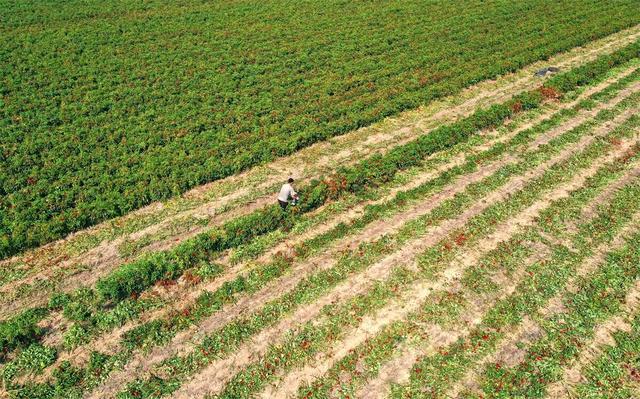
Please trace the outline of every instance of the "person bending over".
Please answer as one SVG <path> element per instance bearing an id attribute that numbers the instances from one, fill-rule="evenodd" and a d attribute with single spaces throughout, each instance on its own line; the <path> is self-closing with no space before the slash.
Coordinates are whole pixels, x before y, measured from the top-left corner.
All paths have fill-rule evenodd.
<path id="1" fill-rule="evenodd" d="M 279 193 L 278 198 L 278 202 L 282 209 L 285 211 L 289 203 L 289 198 L 293 199 L 294 205 L 298 198 L 298 196 L 292 185 L 294 181 L 294 178 L 289 178 L 287 182 L 282 187 Z"/>

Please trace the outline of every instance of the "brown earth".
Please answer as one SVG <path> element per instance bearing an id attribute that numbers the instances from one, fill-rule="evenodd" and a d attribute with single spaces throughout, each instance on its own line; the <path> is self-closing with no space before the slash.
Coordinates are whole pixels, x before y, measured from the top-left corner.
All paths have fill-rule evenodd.
<path id="1" fill-rule="evenodd" d="M 536 215 L 552 200 L 567 194 L 572 189 L 576 188 L 585 181 L 587 177 L 593 174 L 598 170 L 599 166 L 613 159 L 622 152 L 623 154 L 631 144 L 626 143 L 625 148 L 619 149 L 613 152 L 608 156 L 600 160 L 582 174 L 573 182 L 559 189 L 560 194 L 554 193 L 544 200 L 527 209 L 523 213 L 523 220 L 528 220 L 531 224 L 534 220 Z M 218 376 L 222 373 L 226 377 L 231 378 L 226 372 L 231 371 L 227 368 L 222 369 L 218 367 L 210 366 L 193 381 L 206 382 L 209 391 L 214 393 L 213 387 L 218 385 L 210 379 L 211 375 L 206 372 L 210 370 Z M 500 199 L 507 199 L 511 192 L 525 187 L 523 181 L 517 181 L 506 185 L 508 186 L 507 193 L 502 192 L 502 198 L 497 194 L 492 198 L 486 200 L 484 204 L 474 206 L 478 209 L 474 212 L 480 213 L 485 204 L 495 203 Z M 411 260 L 414 255 L 418 253 L 411 245 L 407 245 L 404 249 L 395 255 L 394 265 L 401 264 Z M 512 221 L 502 228 L 497 229 L 498 233 L 496 234 L 498 237 L 507 236 L 515 231 L 520 224 L 519 220 Z M 191 382 L 178 392 L 177 397 L 186 397 L 191 393 L 196 392 L 203 385 L 196 383 L 196 390 L 191 390 L 190 388 L 194 382 Z M 527 180 L 542 174 L 553 163 L 559 161 L 557 158 L 547 164 L 543 164 L 540 168 L 526 177 Z M 593 135 L 586 138 L 574 147 L 584 148 L 587 144 L 593 140 Z M 294 372 L 292 377 L 286 377 L 287 382 L 296 381 L 299 383 L 303 380 L 298 378 L 298 374 Z M 600 135 L 608 131 L 616 123 L 612 123 L 611 126 L 606 126 L 599 130 L 599 134 L 594 134 L 594 136 Z M 464 212 L 455 222 L 461 221 L 463 226 L 468 219 Z M 631 115 L 634 111 L 629 111 L 623 114 L 617 122 L 620 122 Z M 317 371 L 317 367 L 313 365 L 309 365 L 302 373 L 311 372 L 310 370 Z M 565 151 L 558 158 L 568 158 L 572 151 Z M 351 347 L 342 341 L 337 346 L 342 349 Z M 256 354 L 256 342 L 251 342 L 252 354 Z M 422 249 L 432 245 L 431 240 L 426 240 L 428 241 Z M 444 275 L 447 279 L 451 277 L 445 271 Z M 347 335 L 351 338 L 355 337 L 352 333 Z M 389 309 L 381 314 L 387 315 Z M 290 386 L 290 384 L 285 383 L 284 386 Z M 444 235 L 436 235 L 440 238 Z M 573 147 L 573 152 L 577 149 Z M 434 237 L 432 233 L 429 237 Z"/>
<path id="2" fill-rule="evenodd" d="M 486 82 L 467 89 L 458 96 L 435 103 L 426 108 L 393 119 L 381 124 L 319 144 L 297 154 L 233 177 L 195 189 L 181 197 L 166 204 L 153 204 L 131 214 L 72 235 L 65 239 L 2 262 L 0 264 L 7 267 L 19 263 L 28 271 L 28 277 L 10 283 L 10 287 L 52 278 L 63 269 L 72 274 L 77 269 L 87 268 L 91 272 L 83 273 L 68 284 L 64 283 L 60 289 L 69 290 L 85 283 L 87 277 L 104 275 L 124 261 L 117 249 L 124 241 L 137 239 L 166 228 L 172 220 L 192 215 L 213 218 L 210 225 L 220 223 L 226 216 L 216 211 L 226 207 L 232 209 L 227 215 L 237 215 L 245 213 L 269 201 L 271 186 L 297 170 L 294 174 L 307 178 L 317 175 L 325 165 L 329 166 L 356 160 L 369 153 L 380 151 L 424 133 L 426 126 L 436 126 L 472 112 L 478 106 L 501 101 L 519 91 L 535 87 L 538 81 L 531 77 L 532 71 L 540 67 L 540 62 L 524 69 L 518 73 L 501 78 L 494 82 Z M 566 68 L 588 61 L 603 53 L 613 51 L 640 36 L 640 27 L 635 27 L 578 49 L 555 57 L 547 62 Z M 160 221 L 114 239 L 103 240 L 99 245 L 73 256 L 75 242 L 85 240 L 88 235 L 100 236 L 135 219 L 157 214 Z M 152 245 L 155 250 L 169 248 L 200 231 L 205 227 L 195 227 Z M 256 187 L 256 180 L 263 181 L 265 171 L 274 178 Z M 249 193 L 257 193 L 258 197 L 246 200 L 239 200 Z M 186 209 L 166 216 L 167 208 Z M 348 154 L 335 149 L 350 147 Z M 38 292 L 32 303 L 38 303 Z M 230 191 L 229 187 L 238 187 L 236 191 Z M 230 206 L 234 201 L 238 201 L 237 206 Z M 30 303 L 28 297 L 21 303 Z M 2 312 L 0 317 L 6 317 L 7 313 Z M 217 195 L 218 191 L 228 194 Z M 379 134 L 371 134 L 379 129 Z M 197 201 L 204 198 L 204 202 Z"/>

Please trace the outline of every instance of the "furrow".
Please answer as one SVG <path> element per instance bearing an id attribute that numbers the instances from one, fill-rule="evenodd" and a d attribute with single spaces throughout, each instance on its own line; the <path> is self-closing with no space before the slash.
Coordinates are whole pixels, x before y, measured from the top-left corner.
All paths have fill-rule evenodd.
<path id="1" fill-rule="evenodd" d="M 601 193 L 592 203 L 582 209 L 581 213 L 582 217 L 588 219 L 592 217 L 595 213 L 598 207 L 607 202 L 623 187 L 636 180 L 640 179 L 640 168 L 632 170 L 630 174 L 626 175 L 623 179 L 618 180 L 613 184 L 608 186 L 606 190 Z"/>
<path id="2" fill-rule="evenodd" d="M 507 369 L 512 365 L 519 364 L 529 353 L 521 348 L 529 342 L 533 342 L 543 335 L 542 329 L 521 309 L 514 314 L 503 315 L 513 320 L 519 313 L 525 320 L 517 327 L 509 322 L 497 322 L 495 317 L 501 317 L 495 312 L 485 324 L 484 329 L 476 331 L 476 344 L 470 339 L 449 348 L 445 352 L 452 351 L 451 356 L 442 357 L 432 356 L 430 362 L 423 361 L 420 367 L 429 367 L 429 377 L 438 381 L 433 387 L 430 382 L 421 390 L 419 386 L 419 380 L 412 383 L 414 389 L 423 393 L 429 393 L 429 397 L 459 397 L 461 391 L 466 390 L 464 397 L 482 397 L 486 392 L 480 392 L 477 383 L 480 371 L 486 369 L 487 374 L 492 374 L 499 370 Z M 619 247 L 625 243 L 620 238 L 631 231 L 637 230 L 640 213 L 636 212 L 630 219 L 626 219 L 621 232 L 610 238 L 613 242 L 609 241 L 605 244 L 599 245 L 600 252 L 585 261 L 584 256 L 593 251 L 585 246 L 581 251 L 584 255 L 574 252 L 574 256 L 578 256 L 576 264 L 581 264 L 577 271 L 577 276 L 583 276 L 592 271 L 603 262 L 604 252 L 612 246 Z M 545 300 L 543 294 L 540 302 L 526 312 L 553 312 L 557 313 L 561 311 L 554 308 L 553 302 L 561 296 L 560 286 L 553 290 L 558 294 L 549 301 Z M 469 363 L 475 363 L 474 354 L 479 347 L 480 353 L 492 350 L 501 339 L 505 340 L 497 349 L 497 353 L 488 353 L 480 363 L 481 367 L 469 371 L 463 376 L 459 372 L 464 370 Z M 484 342 L 478 339 L 478 334 L 485 334 L 492 330 L 486 339 L 497 341 L 486 346 L 477 342 Z M 576 274 L 571 266 L 568 282 L 562 282 L 562 286 L 575 284 L 575 278 Z M 516 300 L 512 304 L 528 302 L 533 305 L 538 299 L 531 298 L 526 299 Z M 409 392 L 397 389 L 393 397 L 405 397 Z M 440 367 L 454 371 L 451 373 L 444 373 L 437 371 Z M 539 305 L 543 305 L 546 301 L 547 305 L 539 311 L 533 310 Z M 450 383 L 458 380 L 458 374 L 462 380 L 451 387 Z M 607 215 L 608 210 L 603 210 L 599 217 Z M 506 312 L 503 308 L 500 312 Z"/>
<path id="3" fill-rule="evenodd" d="M 363 319 L 361 326 L 348 334 L 349 338 L 337 344 L 334 351 L 325 352 L 311 361 L 311 365 L 287 375 L 281 383 L 269 386 L 261 395 L 262 398 L 282 398 L 294 396 L 301 384 L 308 383 L 327 372 L 333 364 L 345 356 L 368 338 L 377 334 L 387 325 L 394 321 L 402 320 L 412 313 L 416 312 L 434 290 L 451 286 L 461 277 L 463 268 L 459 267 L 455 270 L 447 269 L 448 275 L 444 281 L 420 283 L 407 294 L 395 303 L 382 309 L 378 314 Z M 426 350 L 435 350 L 440 347 L 445 346 L 455 341 L 461 333 L 460 329 L 452 330 L 444 328 L 437 324 L 419 326 L 424 334 L 431 337 Z M 460 316 L 460 320 L 464 320 L 464 324 L 474 325 L 478 323 L 484 313 L 490 306 L 490 301 L 483 301 L 481 297 L 476 297 L 465 312 Z M 517 284 L 525 275 L 524 270 L 520 270 L 503 282 L 507 288 L 493 300 L 497 300 L 512 294 Z M 379 397 L 374 391 L 364 394 L 364 397 Z M 409 353 L 408 358 L 412 358 Z"/>
<path id="4" fill-rule="evenodd" d="M 145 372 L 154 364 L 158 363 L 172 353 L 180 352 L 182 348 L 191 347 L 191 342 L 198 340 L 203 334 L 216 329 L 232 320 L 240 314 L 251 310 L 265 302 L 278 297 L 282 292 L 286 292 L 291 289 L 306 275 L 312 271 L 329 267 L 333 262 L 334 255 L 329 253 L 319 258 L 324 261 L 317 266 L 311 261 L 304 267 L 299 268 L 289 275 L 275 282 L 251 297 L 245 297 L 241 299 L 223 314 L 219 313 L 214 315 L 197 326 L 177 335 L 167 347 L 154 349 L 149 355 L 135 355 L 133 361 L 128 364 L 123 371 L 114 373 L 100 390 L 102 392 L 111 392 L 120 387 L 130 378 Z M 407 217 L 414 218 L 424 214 L 434 208 L 433 204 L 423 204 L 419 213 L 414 210 L 404 214 L 399 218 L 394 218 L 399 227 Z M 376 237 L 389 231 L 389 226 L 374 226 L 364 237 L 360 236 L 356 242 Z M 633 111 L 625 111 L 611 123 L 618 123 L 630 115 Z M 604 134 L 609 127 L 603 126 L 595 135 Z M 539 144 L 543 144 L 551 139 L 551 135 L 539 140 Z M 517 184 L 509 189 L 516 190 L 521 186 Z M 579 145 L 584 146 L 588 145 L 588 140 Z M 571 154 L 566 152 L 562 156 L 567 157 Z M 391 226 L 395 225 L 392 220 Z M 410 251 L 412 246 L 408 246 Z"/>
<path id="5" fill-rule="evenodd" d="M 478 381 L 484 369 L 498 363 L 505 367 L 514 367 L 522 361 L 526 355 L 526 348 L 542 336 L 543 331 L 538 323 L 527 315 L 520 324 L 516 326 L 506 339 L 501 343 L 496 352 L 487 355 L 474 367 L 465 374 L 460 381 L 451 387 L 445 396 L 453 398 L 457 397 L 463 392 L 470 394 L 482 395 Z M 629 223 L 617 234 L 613 241 L 601 244 L 595 249 L 593 254 L 581 262 L 579 267 L 567 282 L 563 291 L 550 298 L 543 307 L 535 312 L 545 318 L 549 318 L 565 311 L 563 300 L 567 292 L 575 292 L 578 281 L 596 270 L 603 264 L 608 253 L 623 246 L 628 236 L 636 232 L 640 227 L 640 213 L 636 212 Z M 632 297 L 637 298 L 636 293 Z"/>
<path id="6" fill-rule="evenodd" d="M 280 339 L 285 332 L 293 329 L 296 325 L 308 322 L 316 318 L 319 314 L 322 308 L 330 304 L 343 302 L 350 298 L 369 290 L 375 282 L 388 278 L 394 267 L 402 266 L 414 268 L 415 256 L 423 250 L 436 244 L 444 237 L 454 230 L 463 226 L 476 211 L 470 214 L 461 215 L 460 219 L 439 228 L 433 230 L 426 240 L 421 242 L 419 247 L 413 246 L 390 256 L 335 288 L 332 292 L 311 304 L 300 309 L 291 316 L 273 327 L 266 330 L 244 345 L 230 357 L 214 362 L 186 386 L 173 396 L 177 398 L 187 398 L 199 391 L 204 384 L 211 391 L 220 390 L 229 379 L 244 366 L 264 354 L 269 346 Z M 434 289 L 433 283 L 425 283 L 424 285 L 429 292 Z"/>
<path id="7" fill-rule="evenodd" d="M 482 390 L 487 394 L 494 391 L 510 392 L 512 396 L 539 396 L 547 390 L 549 384 L 557 381 L 566 365 L 571 365 L 576 359 L 579 363 L 583 354 L 585 362 L 590 358 L 589 351 L 583 352 L 585 345 L 588 349 L 594 341 L 607 341 L 606 327 L 615 327 L 616 317 L 621 311 L 619 304 L 627 298 L 630 291 L 635 295 L 639 277 L 637 265 L 640 260 L 637 252 L 640 238 L 640 234 L 635 233 L 628 241 L 624 248 L 608 257 L 602 266 L 591 275 L 589 279 L 581 282 L 578 291 L 568 293 L 565 299 L 566 310 L 540 321 L 546 331 L 544 337 L 532 344 L 524 361 L 513 369 L 504 369 L 500 374 L 489 371 L 483 375 Z M 628 393 L 624 394 L 625 389 L 621 389 L 619 394 L 611 392 L 611 396 L 605 395 L 592 397 L 630 397 Z M 517 385 L 508 386 L 502 382 L 511 380 L 520 381 Z M 618 381 L 612 380 L 612 388 L 616 387 Z M 598 327 L 604 324 L 603 328 Z"/>
<path id="8" fill-rule="evenodd" d="M 363 342 L 367 337 L 376 333 L 392 321 L 401 320 L 414 310 L 426 297 L 431 289 L 439 288 L 439 284 L 431 282 L 424 282 L 412 291 L 412 296 L 403 299 L 400 304 L 394 305 L 400 307 L 383 310 L 371 317 L 370 326 L 364 322 L 358 330 L 345 334 L 350 338 L 334 345 L 335 351 L 328 354 L 321 354 L 302 369 L 288 374 L 282 383 L 278 384 L 281 388 L 274 392 L 270 391 L 264 391 L 265 397 L 287 397 L 295 393 L 303 382 L 313 380 L 314 376 L 326 373 L 334 363 Z M 567 184 L 555 190 L 546 197 L 526 209 L 515 218 L 497 229 L 495 235 L 508 237 L 514 234 L 516 230 L 524 226 L 532 225 L 539 212 L 558 199 L 568 196 L 570 192 L 580 187 L 590 176 L 594 175 L 602 164 L 607 163 L 618 157 L 629 149 L 636 142 L 629 142 L 621 149 L 611 152 L 575 177 Z M 443 274 L 448 280 L 460 276 L 465 268 L 460 264 L 447 270 Z M 525 184 L 518 184 L 518 189 L 522 188 Z M 494 245 L 503 240 L 501 237 Z M 486 246 L 493 245 L 487 242 Z M 393 319 L 390 314 L 396 315 Z M 550 165 L 544 165 L 546 169 Z M 394 313 L 390 313 L 393 309 Z"/>
<path id="9" fill-rule="evenodd" d="M 67 238 L 2 262 L 2 266 L 23 262 L 26 270 L 35 271 L 39 279 L 48 279 L 55 270 L 68 269 L 80 263 L 91 270 L 111 270 L 123 261 L 116 248 L 129 238 L 137 238 L 165 229 L 174 220 L 192 215 L 216 215 L 222 207 L 245 196 L 250 192 L 256 192 L 256 186 L 252 183 L 266 173 L 274 176 L 258 188 L 263 191 L 291 173 L 291 165 L 295 164 L 294 159 L 314 159 L 318 156 L 309 156 L 316 153 L 337 154 L 334 147 L 343 148 L 346 142 L 351 147 L 357 146 L 358 140 L 371 135 L 369 130 L 364 129 L 344 137 L 303 150 L 293 157 L 284 158 L 270 165 L 222 181 L 211 183 L 193 190 L 174 202 L 178 204 L 153 204 L 126 216 L 71 235 Z M 112 239 L 108 238 L 87 251 L 81 249 L 79 255 L 69 256 L 67 252 L 75 246 L 77 241 L 88 241 L 87 237 L 98 236 L 105 231 L 118 230 L 127 221 L 142 217 L 153 219 L 155 214 L 163 215 L 172 211 L 168 209 L 172 206 L 179 209 L 195 199 L 203 197 L 207 198 L 206 203 L 195 208 L 184 211 L 177 211 L 174 215 L 158 216 L 161 221 L 136 231 L 129 237 L 125 235 Z M 637 26 L 588 45 L 589 50 L 577 49 L 555 57 L 549 61 L 566 68 L 589 60 L 600 54 L 610 52 L 635 39 L 640 34 Z M 491 83 L 477 86 L 464 92 L 474 93 L 477 98 L 468 100 L 457 107 L 465 109 L 467 113 L 475 108 L 480 100 L 484 103 L 501 100 L 492 86 L 498 83 Z M 441 119 L 456 114 L 450 110 L 452 100 L 448 99 L 429 107 L 431 114 L 424 115 L 424 110 L 418 112 L 417 120 L 434 119 L 434 123 L 442 123 Z M 508 83 L 503 91 L 513 90 L 517 87 L 532 86 L 538 83 L 530 74 L 542 64 L 538 63 L 523 69 L 517 76 L 523 76 L 513 84 Z M 212 193 L 224 187 L 242 186 L 241 182 L 247 182 L 244 187 L 212 201 L 208 201 Z M 169 248 L 186 237 L 178 235 L 153 248 Z M 369 138 L 364 142 L 371 146 L 371 139 L 382 149 L 387 148 L 391 145 L 387 140 Z M 394 140 L 409 132 L 409 138 L 416 133 L 399 129 L 388 134 Z M 253 198 L 247 209 L 257 205 L 259 199 Z M 512 76 L 497 79 L 499 82 L 508 81 Z M 357 159 L 360 157 L 351 155 L 349 159 Z M 413 115 L 408 120 L 415 120 L 417 116 Z M 404 117 L 399 117 L 401 125 Z M 310 174 L 305 172 L 305 176 L 313 176 Z M 275 170 L 282 172 L 270 173 Z M 238 214 L 244 212 L 238 209 Z M 323 163 L 321 158 L 319 164 Z"/>
<path id="10" fill-rule="evenodd" d="M 477 326 L 481 321 L 483 316 L 493 303 L 512 295 L 523 277 L 524 270 L 520 270 L 520 274 L 499 280 L 507 289 L 490 301 L 484 300 L 476 295 L 471 304 L 472 308 L 459 318 L 465 322 L 454 330 L 445 330 L 437 324 L 422 326 L 421 335 L 428 337 L 425 345 L 417 346 L 405 345 L 399 348 L 395 357 L 382 366 L 377 377 L 371 380 L 357 392 L 356 397 L 370 399 L 385 397 L 389 392 L 389 388 L 392 383 L 401 384 L 408 381 L 412 366 L 421 358 L 437 352 L 463 337 L 467 336 L 473 327 Z M 534 263 L 530 261 L 525 264 Z"/>

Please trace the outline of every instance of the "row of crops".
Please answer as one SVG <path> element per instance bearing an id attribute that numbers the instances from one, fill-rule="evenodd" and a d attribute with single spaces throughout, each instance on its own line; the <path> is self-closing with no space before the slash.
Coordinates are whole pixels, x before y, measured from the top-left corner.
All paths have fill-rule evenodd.
<path id="1" fill-rule="evenodd" d="M 635 0 L 554 2 L 456 1 L 436 2 L 415 0 L 378 3 L 333 1 L 317 2 L 208 2 L 193 1 L 132 3 L 74 2 L 28 5 L 8 1 L 0 2 L 3 24 L 1 80 L 0 189 L 0 257 L 6 257 L 178 193 L 200 184 L 225 177 L 252 166 L 457 91 L 473 83 L 502 74 L 637 23 L 640 16 Z"/>
<path id="2" fill-rule="evenodd" d="M 392 364 L 411 347 L 418 352 L 405 380 L 386 393 L 398 397 L 442 396 L 476 364 L 480 393 L 538 398 L 560 375 L 557 371 L 589 340 L 597 324 L 621 312 L 619 305 L 640 275 L 637 234 L 620 238 L 620 233 L 637 223 L 638 180 L 630 178 L 640 162 L 639 41 L 611 54 L 547 80 L 543 88 L 515 95 L 510 101 L 479 111 L 453 124 L 443 126 L 408 143 L 311 182 L 300 189 L 306 203 L 287 214 L 271 206 L 234 219 L 167 251 L 154 253 L 118 267 L 94 286 L 52 295 L 47 306 L 27 309 L 0 323 L 1 369 L 4 389 L 15 398 L 121 397 L 126 398 L 177 396 L 251 397 L 260 393 L 306 397 L 356 396 L 379 376 L 379 365 Z M 312 222 L 318 212 L 341 213 L 340 207 L 326 208 L 327 202 L 364 201 L 383 195 L 387 188 L 433 170 L 433 158 L 446 165 L 462 154 L 465 160 L 426 180 L 402 190 L 351 219 L 296 245 L 290 254 L 275 253 L 265 261 L 252 261 L 260 253 L 251 253 L 242 269 L 224 262 L 221 257 L 228 249 L 241 248 L 276 230 L 290 231 Z M 536 320 L 545 330 L 518 366 L 498 368 L 482 363 L 525 317 L 539 314 Z M 433 353 L 426 351 L 438 327 L 456 338 Z M 554 297 L 566 298 L 562 322 L 542 311 Z M 586 269 L 583 264 L 600 251 L 611 251 L 599 268 Z M 330 363 L 317 355 L 345 345 L 350 348 Z M 597 390 L 597 369 L 583 390 Z M 553 334 L 568 322 L 577 328 L 562 335 Z M 365 319 L 378 329 L 358 330 Z M 525 124 L 535 115 L 548 116 L 536 123 Z M 304 371 L 311 367 L 316 378 L 308 381 Z M 460 274 L 459 285 L 443 277 Z M 588 94 L 579 94 L 598 83 L 602 85 Z M 225 369 L 229 376 L 211 380 Z M 161 286 L 169 296 L 156 295 Z M 371 234 L 382 227 L 383 236 Z M 243 350 L 254 354 L 243 359 Z M 269 385 L 284 379 L 288 384 Z"/>

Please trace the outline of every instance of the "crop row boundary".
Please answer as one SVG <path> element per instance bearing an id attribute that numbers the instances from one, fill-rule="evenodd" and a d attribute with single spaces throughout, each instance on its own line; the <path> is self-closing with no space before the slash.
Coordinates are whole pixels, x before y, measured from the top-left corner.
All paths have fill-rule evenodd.
<path id="1" fill-rule="evenodd" d="M 26 265 L 40 261 L 48 263 L 68 262 L 75 258 L 73 254 L 68 261 L 64 260 L 75 251 L 82 253 L 85 249 L 95 246 L 96 251 L 91 252 L 94 257 L 100 255 L 100 251 L 105 251 L 103 244 L 111 239 L 112 233 L 104 233 L 105 230 L 118 231 L 125 234 L 130 228 L 137 229 L 140 222 L 135 219 L 150 217 L 154 221 L 157 217 L 148 216 L 158 212 L 163 213 L 172 207 L 182 208 L 183 206 L 175 204 L 180 202 L 183 197 L 187 203 L 194 198 L 202 197 L 202 192 L 220 191 L 219 185 L 225 187 L 223 191 L 237 188 L 237 184 L 247 178 L 250 182 L 249 187 L 255 187 L 255 182 L 251 183 L 250 175 L 246 173 L 229 178 L 228 182 L 219 181 L 197 188 L 175 200 L 171 200 L 164 204 L 159 203 L 153 204 L 127 215 L 77 233 L 73 233 L 66 239 L 46 245 L 40 249 L 32 250 L 24 254 L 2 261 L 0 264 L 20 262 L 24 261 Z M 362 138 L 370 134 L 370 130 L 383 129 L 398 129 L 402 126 L 415 123 L 426 113 L 433 113 L 438 114 L 462 101 L 472 99 L 474 94 L 480 91 L 487 90 L 495 83 L 492 81 L 482 82 L 464 90 L 458 95 L 449 100 L 440 100 L 415 111 L 407 111 L 398 116 L 392 117 L 369 128 L 366 128 L 317 144 L 318 148 L 337 145 L 341 147 L 355 136 Z M 496 81 L 508 80 L 514 77 L 532 73 L 535 69 L 548 63 L 568 59 L 573 54 L 586 50 L 590 52 L 585 58 L 593 57 L 600 52 L 612 51 L 634 39 L 640 33 L 640 25 L 618 32 L 604 38 L 553 57 L 547 61 L 541 61 L 530 65 L 519 72 L 507 75 Z M 570 66 L 575 66 L 575 59 Z M 283 164 L 290 161 L 283 159 Z M 311 150 L 311 147 L 301 151 Z M 132 227 L 125 227 L 130 223 Z"/>

